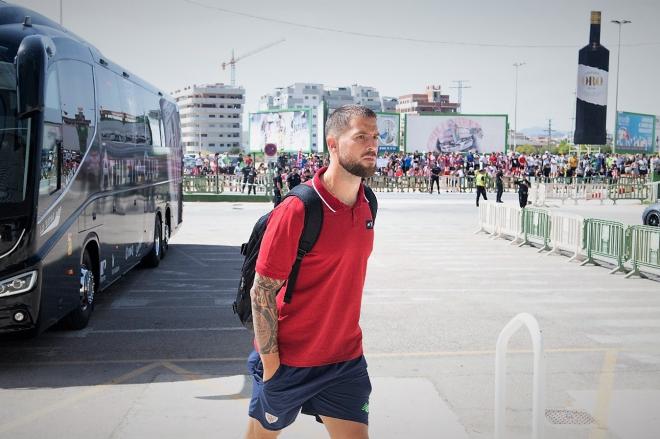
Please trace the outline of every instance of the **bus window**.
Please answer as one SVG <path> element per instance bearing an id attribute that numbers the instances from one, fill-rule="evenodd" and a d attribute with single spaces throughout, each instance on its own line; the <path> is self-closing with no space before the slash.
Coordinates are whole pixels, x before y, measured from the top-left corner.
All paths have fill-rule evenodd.
<path id="1" fill-rule="evenodd" d="M 107 69 L 102 67 L 96 69 L 99 96 L 98 97 L 100 111 L 98 124 L 98 130 L 102 141 L 121 142 L 125 142 L 124 117 L 120 97 L 118 83 L 119 79 L 118 75 Z"/>
<path id="2" fill-rule="evenodd" d="M 125 122 L 124 126 L 126 133 L 126 142 L 135 144 L 140 143 L 144 143 L 144 129 L 140 130 L 138 126 L 140 123 L 140 116 L 143 114 L 140 110 L 138 93 L 140 88 L 130 81 L 122 78 L 119 80 L 122 81 L 120 89 L 121 102 L 123 111 L 125 116 L 124 122 Z"/>
<path id="3" fill-rule="evenodd" d="M 58 80 L 58 73 L 56 66 L 52 66 L 48 73 L 46 85 L 46 93 L 44 113 L 44 125 L 41 154 L 41 175 L 39 187 L 39 211 L 43 213 L 53 200 L 48 197 L 60 188 L 60 155 L 59 146 L 62 141 L 62 124 L 60 98 Z"/>
<path id="4" fill-rule="evenodd" d="M 62 185 L 66 186 L 75 173 L 91 142 L 94 130 L 95 119 L 94 112 L 94 87 L 91 66 L 82 62 L 71 60 L 58 62 L 63 128 L 62 175 Z"/>

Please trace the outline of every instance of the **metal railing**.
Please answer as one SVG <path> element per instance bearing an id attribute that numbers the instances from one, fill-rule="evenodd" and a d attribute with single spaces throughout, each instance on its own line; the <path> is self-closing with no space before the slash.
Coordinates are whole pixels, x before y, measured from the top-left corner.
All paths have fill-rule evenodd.
<path id="1" fill-rule="evenodd" d="M 546 369 L 543 336 L 537 321 L 533 316 L 527 313 L 520 313 L 513 318 L 503 329 L 499 335 L 496 346 L 495 373 L 495 405 L 494 409 L 495 417 L 495 439 L 505 439 L 506 426 L 506 356 L 509 340 L 518 330 L 524 326 L 528 329 L 532 340 L 534 356 L 532 406 L 532 439 L 540 439 L 544 436 L 543 426 L 545 411 L 545 373 Z"/>
<path id="2" fill-rule="evenodd" d="M 630 226 L 626 234 L 630 241 L 630 261 L 632 265 L 632 270 L 624 277 L 628 278 L 634 275 L 643 276 L 640 270 L 640 266 L 648 267 L 653 269 L 660 270 L 660 227 L 646 226 L 634 225 L 636 226 Z"/>
<path id="3" fill-rule="evenodd" d="M 616 266 L 610 273 L 611 274 L 621 271 L 626 272 L 624 265 L 628 255 L 626 243 L 626 231 L 624 225 L 618 222 L 591 218 L 584 220 L 584 246 L 586 253 L 586 259 L 581 265 L 591 264 L 598 265 L 594 257 L 595 255 L 615 260 Z"/>
<path id="4" fill-rule="evenodd" d="M 582 254 L 583 236 L 583 230 L 584 218 L 580 216 L 562 214 L 554 212 L 551 215 L 551 227 L 550 240 L 552 248 L 548 255 L 557 254 L 561 251 L 570 252 L 572 255 L 568 261 L 570 262 Z"/>
<path id="5" fill-rule="evenodd" d="M 259 174 L 255 179 L 253 183 L 248 183 L 242 175 L 235 175 L 221 174 L 219 175 L 195 176 L 184 176 L 183 183 L 183 192 L 189 194 L 230 194 L 234 195 L 242 193 L 246 194 L 251 193 L 272 196 L 273 191 L 272 176 L 265 174 Z"/>
<path id="6" fill-rule="evenodd" d="M 542 247 L 539 252 L 550 250 L 549 246 L 551 226 L 550 215 L 548 211 L 535 208 L 523 208 L 521 224 L 522 228 L 521 235 L 522 241 L 519 246 L 529 245 L 534 242 L 540 243 Z"/>

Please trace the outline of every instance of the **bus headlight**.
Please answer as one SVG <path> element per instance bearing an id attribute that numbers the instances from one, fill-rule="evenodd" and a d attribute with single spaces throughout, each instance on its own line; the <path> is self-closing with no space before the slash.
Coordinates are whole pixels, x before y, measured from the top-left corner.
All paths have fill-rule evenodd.
<path id="1" fill-rule="evenodd" d="M 6 279 L 0 281 L 0 297 L 24 293 L 33 288 L 36 282 L 37 276 L 37 270 L 28 272 Z"/>

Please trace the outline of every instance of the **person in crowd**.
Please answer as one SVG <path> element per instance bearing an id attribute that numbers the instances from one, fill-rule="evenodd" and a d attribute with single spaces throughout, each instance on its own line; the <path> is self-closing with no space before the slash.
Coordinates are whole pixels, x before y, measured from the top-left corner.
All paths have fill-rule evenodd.
<path id="1" fill-rule="evenodd" d="M 241 189 L 241 192 L 244 192 L 245 188 L 248 183 L 248 179 L 252 169 L 251 167 L 246 165 L 241 170 L 243 177 Z"/>
<path id="2" fill-rule="evenodd" d="M 282 199 L 282 192 L 283 186 L 282 171 L 278 166 L 275 170 L 273 178 L 273 188 L 274 194 L 273 199 L 274 207 L 276 207 L 281 203 Z"/>
<path id="3" fill-rule="evenodd" d="M 430 170 L 431 175 L 430 176 L 430 194 L 432 194 L 434 185 L 434 183 L 437 187 L 438 195 L 440 192 L 439 182 L 441 171 L 442 173 L 441 169 L 436 162 Z"/>
<path id="4" fill-rule="evenodd" d="M 299 173 L 298 167 L 294 167 L 287 177 L 287 181 L 288 189 L 291 190 L 295 187 L 301 183 L 301 177 Z"/>
<path id="5" fill-rule="evenodd" d="M 254 166 L 250 166 L 246 168 L 250 169 L 247 176 L 248 194 L 252 193 L 256 196 L 256 181 L 258 173 L 257 172 L 256 168 Z"/>

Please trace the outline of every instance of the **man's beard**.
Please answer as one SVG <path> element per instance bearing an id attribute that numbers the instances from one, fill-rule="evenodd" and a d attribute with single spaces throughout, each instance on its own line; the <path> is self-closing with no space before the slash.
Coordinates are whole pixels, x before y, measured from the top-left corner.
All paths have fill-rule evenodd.
<path id="1" fill-rule="evenodd" d="M 376 164 L 375 161 L 373 166 L 369 167 L 363 165 L 356 160 L 353 161 L 346 159 L 339 154 L 339 163 L 346 171 L 355 176 L 363 178 L 367 178 L 373 176 L 376 170 Z"/>

